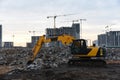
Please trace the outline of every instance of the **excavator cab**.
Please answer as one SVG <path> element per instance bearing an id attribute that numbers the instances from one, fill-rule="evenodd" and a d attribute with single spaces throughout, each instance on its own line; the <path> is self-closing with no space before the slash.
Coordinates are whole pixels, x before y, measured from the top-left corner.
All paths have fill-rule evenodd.
<path id="1" fill-rule="evenodd" d="M 71 46 L 71 54 L 83 54 L 83 55 L 88 53 L 91 49 L 87 48 L 86 40 L 82 39 L 76 39 L 78 40 L 73 40 L 73 42 Z"/>
<path id="2" fill-rule="evenodd" d="M 81 64 L 84 65 L 82 64 L 89 65 L 93 65 L 93 64 L 101 66 L 101 65 L 105 65 L 107 63 L 102 59 L 104 58 L 106 53 L 104 48 L 103 48 L 96 46 L 87 46 L 87 42 L 86 44 L 87 41 L 84 39 L 76 39 L 78 40 L 73 40 L 73 42 L 70 47 L 72 56 L 71 60 L 70 58 L 68 62 L 70 64 L 75 64 L 73 63 L 78 64 L 78 62 L 81 66 Z"/>

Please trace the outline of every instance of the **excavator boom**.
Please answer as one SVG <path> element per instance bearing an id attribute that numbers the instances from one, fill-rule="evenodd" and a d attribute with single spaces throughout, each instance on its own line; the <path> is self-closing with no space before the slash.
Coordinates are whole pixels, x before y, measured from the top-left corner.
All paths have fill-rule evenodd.
<path id="1" fill-rule="evenodd" d="M 71 42 L 72 44 L 72 42 L 75 38 L 69 35 L 64 35 L 66 34 L 55 37 L 51 38 L 46 38 L 45 35 L 41 36 L 40 37 L 36 43 L 32 50 L 33 54 L 31 59 L 27 62 L 28 65 L 32 63 L 36 57 L 40 50 L 43 44 L 43 43 L 47 43 L 55 41 L 59 41 L 64 45 L 69 45 Z"/>

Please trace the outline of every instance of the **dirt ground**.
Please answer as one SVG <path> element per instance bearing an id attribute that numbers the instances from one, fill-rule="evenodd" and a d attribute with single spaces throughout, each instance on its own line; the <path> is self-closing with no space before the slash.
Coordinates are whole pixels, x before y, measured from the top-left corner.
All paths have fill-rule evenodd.
<path id="1" fill-rule="evenodd" d="M 0 66 L 0 75 L 4 74 L 12 70 L 12 67 L 8 66 Z"/>
<path id="2" fill-rule="evenodd" d="M 13 70 L 12 67 L 8 67 L 4 66 L 3 69 L 1 66 L 0 71 L 0 80 L 120 80 L 120 63 L 116 63 L 116 61 L 112 61 L 110 64 L 110 60 L 107 65 L 108 66 L 102 67 L 95 67 L 79 66 L 68 66 L 67 64 L 63 64 L 56 68 L 47 69 L 37 70 L 21 70 L 17 69 Z M 5 69 L 7 71 L 1 71 Z"/>

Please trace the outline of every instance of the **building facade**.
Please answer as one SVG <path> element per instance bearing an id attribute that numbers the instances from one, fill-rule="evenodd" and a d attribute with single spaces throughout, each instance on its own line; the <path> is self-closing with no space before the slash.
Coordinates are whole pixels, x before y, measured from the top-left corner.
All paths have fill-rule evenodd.
<path id="1" fill-rule="evenodd" d="M 98 36 L 98 46 L 106 46 L 106 34 L 101 34 L 99 35 Z"/>
<path id="2" fill-rule="evenodd" d="M 76 23 L 74 23 L 74 25 L 73 23 L 71 27 L 62 27 L 54 29 L 55 28 L 47 28 L 46 31 L 46 37 L 49 38 L 56 36 L 62 35 L 63 34 L 67 34 L 73 36 L 77 39 L 81 38 L 80 37 L 80 24 Z"/>
<path id="3" fill-rule="evenodd" d="M 3 47 L 6 48 L 13 48 L 13 42 L 4 42 L 4 43 Z"/>
<path id="4" fill-rule="evenodd" d="M 107 47 L 120 47 L 120 31 L 108 31 L 110 32 L 106 32 L 106 34 L 104 34 L 98 35 L 98 44 L 99 46 L 103 46 L 103 45 Z"/>
<path id="5" fill-rule="evenodd" d="M 2 46 L 2 25 L 0 25 L 0 49 Z"/>
<path id="6" fill-rule="evenodd" d="M 72 36 L 76 38 L 77 39 L 81 38 L 80 37 L 80 26 L 77 22 L 76 24 L 72 24 L 72 26 L 70 27 L 62 27 L 54 29 L 55 28 L 47 28 L 46 31 L 46 38 L 53 38 L 54 36 L 58 36 L 63 34 L 67 34 Z M 31 39 L 31 43 L 27 43 L 27 47 L 31 47 L 30 48 L 34 47 L 40 36 L 32 36 Z M 58 41 L 54 43 L 55 42 L 52 42 L 47 44 L 47 43 L 43 46 L 57 46 L 55 45 L 60 46 L 62 46 L 62 43 Z"/>
<path id="7" fill-rule="evenodd" d="M 34 47 L 40 36 L 31 36 L 31 43 L 27 43 L 27 47 L 32 48 Z"/>

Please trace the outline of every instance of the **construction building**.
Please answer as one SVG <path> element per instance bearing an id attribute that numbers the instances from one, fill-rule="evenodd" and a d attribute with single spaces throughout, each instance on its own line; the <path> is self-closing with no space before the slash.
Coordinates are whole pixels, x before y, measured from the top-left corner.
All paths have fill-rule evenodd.
<path id="1" fill-rule="evenodd" d="M 113 47 L 120 47 L 120 31 L 108 31 L 110 32 L 106 32 L 106 34 L 102 34 L 98 35 L 98 45 L 100 46 Z"/>
<path id="2" fill-rule="evenodd" d="M 78 23 L 73 23 L 71 27 L 67 27 L 53 28 L 47 28 L 46 31 L 46 37 L 49 38 L 54 38 L 52 37 L 57 36 L 65 34 L 70 35 L 76 38 L 76 39 L 80 39 L 80 24 Z M 56 43 L 52 42 L 47 45 L 48 46 L 57 46 L 62 47 L 63 46 L 61 42 L 57 41 L 59 42 L 54 42 Z"/>
<path id="3" fill-rule="evenodd" d="M 2 25 L 0 25 L 0 49 L 2 46 Z"/>
<path id="4" fill-rule="evenodd" d="M 31 36 L 31 43 L 27 43 L 27 47 L 32 48 L 33 48 L 35 44 L 38 40 L 40 36 Z"/>
<path id="5" fill-rule="evenodd" d="M 63 34 L 67 34 L 73 36 L 77 39 L 81 38 L 80 37 L 80 24 L 76 23 L 74 23 L 74 25 L 73 23 L 71 27 L 66 27 L 54 28 L 56 29 L 52 28 L 47 28 L 46 31 L 46 38 L 51 38 L 55 36 L 58 36 Z M 41 36 L 32 36 L 31 39 L 31 43 L 27 43 L 27 47 L 31 47 L 30 48 L 34 47 L 34 46 L 36 42 L 39 38 Z M 61 42 L 55 42 L 57 43 L 52 42 L 51 43 L 44 45 L 47 46 L 53 46 L 54 44 L 60 46 L 62 46 Z"/>
<path id="6" fill-rule="evenodd" d="M 71 27 L 66 27 L 54 28 L 56 29 L 52 28 L 47 28 L 46 31 L 46 37 L 49 38 L 56 36 L 62 35 L 63 34 L 67 34 L 73 36 L 77 39 L 81 38 L 80 37 L 80 24 L 78 23 L 74 23 L 74 25 L 73 23 Z"/>
<path id="7" fill-rule="evenodd" d="M 106 46 L 106 34 L 101 34 L 99 35 L 98 36 L 98 46 Z"/>
<path id="8" fill-rule="evenodd" d="M 4 42 L 3 45 L 4 48 L 13 48 L 13 42 Z"/>

